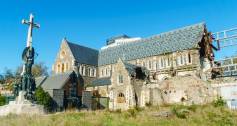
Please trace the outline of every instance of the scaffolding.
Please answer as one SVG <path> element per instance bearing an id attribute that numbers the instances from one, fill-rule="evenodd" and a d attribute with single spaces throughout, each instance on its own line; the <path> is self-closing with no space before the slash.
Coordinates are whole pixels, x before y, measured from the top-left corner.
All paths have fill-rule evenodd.
<path id="1" fill-rule="evenodd" d="M 222 48 L 230 46 L 236 46 L 237 44 L 237 26 L 236 28 L 232 28 L 232 29 L 225 30 L 218 32 L 212 34 L 214 42 L 218 43 L 217 44 L 217 47 L 219 51 Z"/>

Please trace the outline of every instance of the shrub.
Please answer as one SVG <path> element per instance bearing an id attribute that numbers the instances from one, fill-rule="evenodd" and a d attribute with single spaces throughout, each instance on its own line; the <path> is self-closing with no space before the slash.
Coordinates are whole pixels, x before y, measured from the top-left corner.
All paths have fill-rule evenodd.
<path id="1" fill-rule="evenodd" d="M 147 107 L 151 107 L 152 106 L 151 102 L 147 102 L 149 103 L 145 103 L 146 108 Z"/>
<path id="2" fill-rule="evenodd" d="M 1 96 L 0 94 L 0 106 L 2 106 L 6 104 L 6 97 L 5 96 Z"/>
<path id="3" fill-rule="evenodd" d="M 43 105 L 46 110 L 48 111 L 52 111 L 53 109 L 53 100 L 49 94 L 49 93 L 44 91 L 41 87 L 38 87 L 35 92 L 35 97 L 37 104 Z"/>
<path id="4" fill-rule="evenodd" d="M 226 104 L 225 100 L 221 97 L 220 96 L 217 100 L 213 101 L 213 106 L 216 107 L 222 107 L 226 105 Z"/>
<path id="5" fill-rule="evenodd" d="M 139 112 L 144 110 L 144 108 L 139 107 L 135 107 L 134 109 Z"/>
<path id="6" fill-rule="evenodd" d="M 192 106 L 187 106 L 187 109 L 193 112 L 196 112 L 197 106 L 198 105 L 190 105 Z"/>
<path id="7" fill-rule="evenodd" d="M 121 109 L 116 109 L 115 112 L 117 113 L 121 113 Z"/>
<path id="8" fill-rule="evenodd" d="M 129 109 L 127 111 L 130 117 L 131 117 L 135 118 L 137 114 L 137 112 L 138 112 L 136 108 L 135 109 L 133 108 Z"/>
<path id="9" fill-rule="evenodd" d="M 186 119 L 189 113 L 190 113 L 189 109 L 193 110 L 191 109 L 194 109 L 188 106 L 178 105 L 176 105 L 172 107 L 171 110 L 174 115 L 177 115 L 175 116 L 182 119 Z"/>

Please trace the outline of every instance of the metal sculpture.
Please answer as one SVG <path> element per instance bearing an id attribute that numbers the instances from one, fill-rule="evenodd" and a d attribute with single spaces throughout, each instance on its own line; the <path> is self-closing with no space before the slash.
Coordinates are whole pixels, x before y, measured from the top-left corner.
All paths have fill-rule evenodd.
<path id="1" fill-rule="evenodd" d="M 26 24 L 29 25 L 27 40 L 27 44 L 25 49 L 24 50 L 22 54 L 22 59 L 24 62 L 23 70 L 21 74 L 21 83 L 19 88 L 21 91 L 25 91 L 25 98 L 28 100 L 33 101 L 34 99 L 34 92 L 36 88 L 35 80 L 32 74 L 32 67 L 34 63 L 34 59 L 35 53 L 34 49 L 32 45 L 32 34 L 33 28 L 39 28 L 40 26 L 38 24 L 34 23 L 34 17 L 31 13 L 30 15 L 30 19 L 29 21 L 25 20 L 22 20 L 22 24 Z"/>

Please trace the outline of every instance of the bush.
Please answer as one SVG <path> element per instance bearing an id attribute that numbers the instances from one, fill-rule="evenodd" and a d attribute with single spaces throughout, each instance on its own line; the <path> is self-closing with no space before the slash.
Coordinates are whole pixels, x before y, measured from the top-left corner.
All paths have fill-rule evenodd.
<path id="1" fill-rule="evenodd" d="M 0 106 L 2 106 L 6 104 L 6 97 L 5 96 L 1 96 L 0 94 Z"/>
<path id="2" fill-rule="evenodd" d="M 193 111 L 195 109 L 193 107 L 180 105 L 176 105 L 172 107 L 171 110 L 174 115 L 177 115 L 175 116 L 182 119 L 186 119 L 188 115 L 190 112 L 189 110 Z"/>
<path id="3" fill-rule="evenodd" d="M 147 107 L 151 107 L 152 106 L 151 102 L 147 102 L 149 103 L 145 103 L 146 108 Z"/>
<path id="4" fill-rule="evenodd" d="M 117 113 L 121 113 L 121 109 L 116 109 L 115 112 Z"/>
<path id="5" fill-rule="evenodd" d="M 136 117 L 138 110 L 133 108 L 129 109 L 127 111 L 129 115 L 129 117 L 131 117 L 136 118 Z"/>
<path id="6" fill-rule="evenodd" d="M 44 91 L 41 87 L 38 87 L 35 92 L 35 97 L 37 104 L 43 105 L 46 110 L 48 111 L 52 111 L 53 109 L 53 100 L 49 94 L 49 93 Z"/>
<path id="7" fill-rule="evenodd" d="M 197 106 L 198 105 L 190 105 L 192 106 L 187 106 L 187 109 L 193 112 L 196 112 Z"/>
<path id="8" fill-rule="evenodd" d="M 216 107 L 222 107 L 226 105 L 226 104 L 225 100 L 221 97 L 220 96 L 217 100 L 213 101 L 213 106 Z"/>

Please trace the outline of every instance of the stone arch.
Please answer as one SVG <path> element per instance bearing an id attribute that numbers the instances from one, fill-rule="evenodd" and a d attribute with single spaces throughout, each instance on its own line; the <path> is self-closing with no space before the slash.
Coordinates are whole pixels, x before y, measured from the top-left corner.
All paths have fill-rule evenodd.
<path id="1" fill-rule="evenodd" d="M 124 93 L 120 93 L 122 92 L 118 93 L 117 99 L 117 103 L 125 103 L 126 101 Z"/>
<path id="2" fill-rule="evenodd" d="M 168 80 L 169 79 L 168 76 L 165 76 L 161 79 L 164 80 Z"/>

